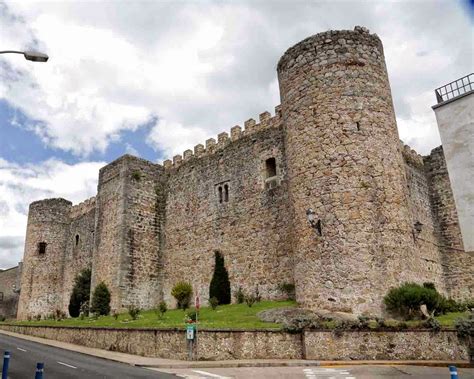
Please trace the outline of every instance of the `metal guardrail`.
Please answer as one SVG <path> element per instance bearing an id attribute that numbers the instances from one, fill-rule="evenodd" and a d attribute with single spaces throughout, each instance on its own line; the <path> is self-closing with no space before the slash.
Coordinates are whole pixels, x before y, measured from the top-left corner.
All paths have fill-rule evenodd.
<path id="1" fill-rule="evenodd" d="M 450 100 L 473 90 L 474 90 L 474 73 L 471 74 L 456 80 L 443 86 L 436 89 L 435 92 L 438 104 L 448 100 Z"/>

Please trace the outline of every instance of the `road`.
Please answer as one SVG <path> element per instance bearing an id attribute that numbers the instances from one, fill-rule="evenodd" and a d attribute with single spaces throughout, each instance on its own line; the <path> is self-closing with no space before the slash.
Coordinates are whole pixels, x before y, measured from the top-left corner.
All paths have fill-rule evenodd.
<path id="1" fill-rule="evenodd" d="M 177 378 L 174 375 L 132 366 L 95 357 L 71 351 L 53 347 L 1 334 L 0 335 L 0 349 L 2 360 L 0 366 L 3 362 L 3 353 L 6 349 L 11 352 L 9 372 L 8 378 L 17 379 L 34 378 L 36 365 L 37 362 L 44 362 L 45 366 L 44 373 L 44 379 L 68 379 L 79 378 L 83 379 L 108 378 L 148 378 L 159 379 Z"/>
<path id="2" fill-rule="evenodd" d="M 415 379 L 449 379 L 450 375 L 447 367 L 394 366 L 346 366 L 344 367 L 278 367 L 256 368 L 196 369 L 165 370 L 165 371 L 176 374 L 183 378 L 190 379 L 228 379 L 232 378 L 239 379 Z M 458 369 L 458 374 L 460 379 L 474 379 L 474 369 Z"/>

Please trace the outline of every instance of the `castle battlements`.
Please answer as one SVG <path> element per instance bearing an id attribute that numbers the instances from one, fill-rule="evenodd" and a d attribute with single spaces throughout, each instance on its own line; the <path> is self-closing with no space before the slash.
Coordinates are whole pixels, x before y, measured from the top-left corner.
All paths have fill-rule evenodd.
<path id="1" fill-rule="evenodd" d="M 199 144 L 194 147 L 194 151 L 190 149 L 185 150 L 182 155 L 175 155 L 172 160 L 168 159 L 163 162 L 163 165 L 166 170 L 179 167 L 182 163 L 190 160 L 194 158 L 199 158 L 211 155 L 221 150 L 230 144 L 240 139 L 259 132 L 266 129 L 273 128 L 281 126 L 281 105 L 275 106 L 275 113 L 273 117 L 270 112 L 267 111 L 260 113 L 258 124 L 253 117 L 244 122 L 244 130 L 241 126 L 237 125 L 231 128 L 230 135 L 226 132 L 218 133 L 217 140 L 211 137 L 205 141 L 205 145 Z"/>
<path id="2" fill-rule="evenodd" d="M 408 145 L 406 145 L 403 141 L 399 140 L 402 146 L 402 154 L 404 158 L 407 163 L 419 168 L 424 166 L 424 161 L 423 156 L 419 154 L 413 149 Z"/>
<path id="3" fill-rule="evenodd" d="M 87 213 L 91 210 L 95 208 L 96 201 L 96 197 L 92 197 L 88 199 L 87 199 L 80 203 L 71 207 L 70 217 L 73 218 L 80 216 L 81 216 Z"/>

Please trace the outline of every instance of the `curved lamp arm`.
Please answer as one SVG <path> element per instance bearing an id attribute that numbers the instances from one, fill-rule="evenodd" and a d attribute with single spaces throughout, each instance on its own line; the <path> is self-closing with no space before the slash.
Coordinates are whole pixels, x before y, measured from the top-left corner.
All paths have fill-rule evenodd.
<path id="1" fill-rule="evenodd" d="M 23 52 L 21 51 L 10 50 L 6 50 L 4 51 L 0 51 L 0 54 L 8 54 L 6 53 L 20 54 L 24 55 L 25 59 L 36 62 L 47 62 L 49 58 L 46 54 L 40 52 L 30 51 Z"/>

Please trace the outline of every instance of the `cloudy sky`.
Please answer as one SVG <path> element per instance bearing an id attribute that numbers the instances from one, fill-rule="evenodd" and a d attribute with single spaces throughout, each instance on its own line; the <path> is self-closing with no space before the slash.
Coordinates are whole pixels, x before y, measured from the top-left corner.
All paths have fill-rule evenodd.
<path id="1" fill-rule="evenodd" d="M 0 269 L 15 265 L 22 257 L 28 204 L 37 199 L 61 196 L 77 203 L 95 194 L 99 167 L 125 153 L 131 153 L 158 162 L 210 138 L 266 110 L 272 111 L 279 103 L 276 64 L 285 49 L 310 35 L 330 29 L 352 29 L 356 25 L 366 26 L 382 38 L 395 103 L 399 132 L 402 139 L 424 155 L 440 144 L 432 106 L 435 102 L 432 89 L 472 72 L 473 63 L 473 14 L 468 1 L 411 1 L 407 2 L 369 1 L 329 1 L 247 2 L 243 1 L 147 2 L 0 2 L 0 50 L 40 50 L 50 55 L 49 63 L 35 63 L 24 60 L 20 55 L 0 55 Z"/>

